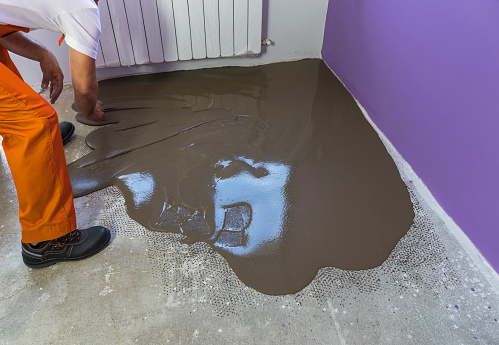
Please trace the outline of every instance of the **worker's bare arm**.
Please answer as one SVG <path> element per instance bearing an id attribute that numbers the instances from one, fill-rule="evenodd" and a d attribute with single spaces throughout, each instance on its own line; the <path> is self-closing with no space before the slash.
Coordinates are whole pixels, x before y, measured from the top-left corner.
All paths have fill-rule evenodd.
<path id="1" fill-rule="evenodd" d="M 94 59 L 70 47 L 69 50 L 71 76 L 74 92 L 74 100 L 75 104 L 81 113 L 88 119 L 94 121 L 102 121 L 104 115 L 103 108 L 96 103 L 97 99 L 98 84 L 97 83 L 95 61 Z"/>
<path id="2" fill-rule="evenodd" d="M 32 60 L 38 61 L 43 75 L 41 87 L 46 88 L 50 86 L 50 97 L 52 104 L 56 101 L 62 91 L 63 85 L 63 73 L 54 55 L 46 48 L 41 44 L 33 39 L 28 35 L 22 32 L 16 32 L 0 39 L 0 46 L 15 54 L 19 55 Z"/>

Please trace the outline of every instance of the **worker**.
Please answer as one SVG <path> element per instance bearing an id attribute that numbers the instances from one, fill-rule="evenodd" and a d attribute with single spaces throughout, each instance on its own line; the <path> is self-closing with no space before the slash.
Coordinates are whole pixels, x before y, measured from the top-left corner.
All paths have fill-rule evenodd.
<path id="1" fill-rule="evenodd" d="M 58 262 L 85 259 L 97 253 L 107 246 L 111 237 L 109 229 L 99 226 L 82 229 L 77 229 L 72 189 L 64 155 L 63 142 L 56 112 L 48 102 L 24 82 L 18 70 L 10 58 L 8 51 L 39 62 L 43 76 L 41 88 L 49 88 L 50 102 L 54 103 L 62 92 L 63 74 L 54 55 L 27 34 L 30 30 L 41 29 L 62 33 L 69 47 L 69 54 L 71 77 L 74 93 L 74 103 L 85 117 L 92 121 L 103 121 L 104 109 L 96 102 L 97 86 L 95 61 L 100 33 L 100 24 L 97 0 L 50 0 L 0 0 L 0 134 L 3 139 L 2 144 L 18 194 L 22 256 L 24 263 L 30 268 L 42 268 Z"/>

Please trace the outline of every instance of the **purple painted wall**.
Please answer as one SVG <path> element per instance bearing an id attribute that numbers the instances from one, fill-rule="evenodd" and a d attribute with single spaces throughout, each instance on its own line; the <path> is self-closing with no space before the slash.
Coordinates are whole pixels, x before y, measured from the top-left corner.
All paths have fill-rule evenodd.
<path id="1" fill-rule="evenodd" d="M 499 0 L 382 0 L 330 0 L 325 31 L 322 57 L 347 86 L 355 98 L 359 100 L 374 121 L 413 168 L 446 211 L 457 223 L 494 268 L 499 273 L 499 8 Z"/>

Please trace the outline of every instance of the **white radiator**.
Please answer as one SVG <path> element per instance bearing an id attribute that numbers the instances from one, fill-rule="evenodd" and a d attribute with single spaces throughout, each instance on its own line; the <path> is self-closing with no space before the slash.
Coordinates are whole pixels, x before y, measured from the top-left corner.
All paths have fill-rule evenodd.
<path id="1" fill-rule="evenodd" d="M 102 34 L 96 63 L 98 67 L 130 66 L 136 64 L 156 63 L 170 61 L 224 57 L 261 53 L 262 0 L 99 0 Z"/>

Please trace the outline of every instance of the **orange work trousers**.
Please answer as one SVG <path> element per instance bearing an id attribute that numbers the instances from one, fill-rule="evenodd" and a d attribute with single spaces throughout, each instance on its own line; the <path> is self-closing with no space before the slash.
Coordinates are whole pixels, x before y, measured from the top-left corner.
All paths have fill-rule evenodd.
<path id="1" fill-rule="evenodd" d="M 63 236 L 76 229 L 76 219 L 73 201 L 73 194 L 65 159 L 63 146 L 57 114 L 51 105 L 22 80 L 15 67 L 11 70 L 8 66 L 13 64 L 5 50 L 0 47 L 0 134 L 3 138 L 2 144 L 11 172 L 17 192 L 19 204 L 19 217 L 22 230 L 22 242 L 26 243 L 39 242 L 57 238 Z"/>

